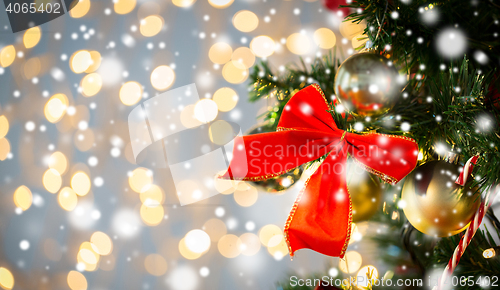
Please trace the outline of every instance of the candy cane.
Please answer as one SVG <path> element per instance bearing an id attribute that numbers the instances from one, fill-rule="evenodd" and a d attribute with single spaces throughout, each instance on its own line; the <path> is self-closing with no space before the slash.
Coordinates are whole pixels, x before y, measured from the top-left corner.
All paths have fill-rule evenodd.
<path id="1" fill-rule="evenodd" d="M 459 262 L 462 255 L 474 236 L 482 221 L 488 209 L 491 205 L 497 193 L 498 189 L 500 185 L 497 185 L 490 198 L 491 186 L 485 198 L 482 202 L 478 210 L 474 215 L 473 220 L 470 224 L 466 231 L 465 235 L 461 238 L 460 242 L 456 248 L 451 259 L 450 259 L 439 280 L 438 285 L 433 288 L 433 290 L 441 290 L 443 287 L 445 282 L 452 274 Z"/>

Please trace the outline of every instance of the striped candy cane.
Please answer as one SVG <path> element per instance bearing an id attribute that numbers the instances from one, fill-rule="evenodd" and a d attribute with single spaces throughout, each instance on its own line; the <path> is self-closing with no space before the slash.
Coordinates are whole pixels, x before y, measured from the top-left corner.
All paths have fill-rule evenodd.
<path id="1" fill-rule="evenodd" d="M 495 197 L 500 185 L 497 185 L 494 190 L 490 197 L 490 195 L 492 188 L 489 189 L 487 194 L 485 198 L 482 202 L 477 212 L 474 214 L 473 219 L 466 231 L 465 235 L 461 238 L 460 242 L 457 247 L 456 247 L 452 257 L 449 261 L 440 278 L 438 281 L 438 285 L 433 288 L 433 290 L 442 290 L 445 282 L 452 274 L 459 262 L 461 257 L 478 229 L 488 209 L 491 205 Z"/>

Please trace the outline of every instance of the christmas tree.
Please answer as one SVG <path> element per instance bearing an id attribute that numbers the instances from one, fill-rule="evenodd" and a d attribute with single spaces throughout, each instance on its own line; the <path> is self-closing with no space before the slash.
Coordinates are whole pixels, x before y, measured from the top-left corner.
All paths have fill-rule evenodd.
<path id="1" fill-rule="evenodd" d="M 313 277 L 304 277 L 304 281 L 316 281 L 316 284 L 291 285 L 288 280 L 278 283 L 278 289 L 416 289 L 431 289 L 435 286 L 445 289 L 494 289 L 500 272 L 500 263 L 497 256 L 500 224 L 489 205 L 493 202 L 495 188 L 500 178 L 500 136 L 498 132 L 499 115 L 498 62 L 500 55 L 499 24 L 500 4 L 495 1 L 483 1 L 359 0 L 340 7 L 351 11 L 343 23 L 367 24 L 365 30 L 352 41 L 359 41 L 358 53 L 345 59 L 334 50 L 327 56 L 317 57 L 310 66 L 301 61 L 278 71 L 265 61 L 254 67 L 251 79 L 254 86 L 250 93 L 250 101 L 265 99 L 276 100 L 263 117 L 265 122 L 260 129 L 265 132 L 275 131 L 288 103 L 296 93 L 314 83 L 319 84 L 329 103 L 329 112 L 339 129 L 359 134 L 379 133 L 412 138 L 419 146 L 417 167 L 404 181 L 394 185 L 382 184 L 374 174 L 367 183 L 370 193 L 381 191 L 383 203 L 379 204 L 375 196 L 370 202 L 359 187 L 348 184 L 354 210 L 371 212 L 368 216 L 358 217 L 359 221 L 369 220 L 386 226 L 386 231 L 369 236 L 378 244 L 380 257 L 390 268 L 384 273 L 376 273 L 368 266 L 366 276 L 373 279 L 394 279 L 421 280 L 422 284 L 384 285 L 347 283 L 343 285 L 317 284 L 325 276 L 332 276 L 327 269 Z M 452 257 L 459 257 L 459 263 L 443 271 L 454 274 L 445 281 L 446 276 L 441 274 Z M 485 215 L 485 226 L 478 230 L 474 219 Z M 349 279 L 356 270 L 348 271 L 339 279 Z M 405 76 L 403 90 L 399 85 L 400 76 Z M 347 268 L 351 263 L 347 253 L 344 264 Z M 385 68 L 377 71 L 377 62 L 385 64 Z M 326 1 L 329 7 L 343 1 Z M 454 253 L 458 244 L 466 246 Z M 399 71 L 392 79 L 390 72 Z M 323 161 L 323 157 L 309 164 Z M 359 193 L 363 198 L 355 198 Z"/>

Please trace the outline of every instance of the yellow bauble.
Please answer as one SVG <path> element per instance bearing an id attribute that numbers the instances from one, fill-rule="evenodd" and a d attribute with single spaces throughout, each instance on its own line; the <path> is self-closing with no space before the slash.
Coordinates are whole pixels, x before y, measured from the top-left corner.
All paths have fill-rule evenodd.
<path id="1" fill-rule="evenodd" d="M 352 222 L 358 222 L 370 219 L 379 209 L 382 193 L 382 185 L 379 180 L 378 177 L 374 176 L 366 171 L 354 162 L 348 162 L 346 178 L 348 189 L 351 197 L 352 207 Z"/>
<path id="2" fill-rule="evenodd" d="M 444 161 L 430 161 L 415 169 L 406 179 L 402 190 L 403 210 L 409 222 L 418 230 L 426 234 L 439 237 L 451 236 L 465 230 L 479 206 L 480 202 L 480 197 L 476 194 L 477 188 L 472 188 L 459 186 L 455 182 L 459 174 L 460 166 Z"/>
<path id="3" fill-rule="evenodd" d="M 300 179 L 302 174 L 304 170 L 304 166 L 299 166 L 294 169 L 276 177 L 260 181 L 250 182 L 253 186 L 257 188 L 258 190 L 270 193 L 280 193 L 285 190 L 293 186 Z M 276 132 L 267 123 L 263 123 L 253 127 L 245 135 L 259 134 L 261 133 Z"/>

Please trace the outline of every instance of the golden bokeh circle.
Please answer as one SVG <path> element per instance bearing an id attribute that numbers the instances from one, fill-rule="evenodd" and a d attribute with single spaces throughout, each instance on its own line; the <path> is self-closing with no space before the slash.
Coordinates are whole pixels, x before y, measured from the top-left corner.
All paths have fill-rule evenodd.
<path id="1" fill-rule="evenodd" d="M 362 257 L 358 252 L 354 251 L 347 251 L 349 252 L 345 253 L 344 259 L 339 260 L 339 269 L 343 272 L 348 274 L 349 273 L 355 273 L 359 269 L 362 264 Z"/>
<path id="2" fill-rule="evenodd" d="M 74 73 L 82 73 L 86 71 L 90 66 L 92 63 L 92 58 L 90 53 L 86 50 L 80 50 L 78 51 L 77 51 L 71 56 L 70 61 L 70 67 Z"/>
<path id="3" fill-rule="evenodd" d="M 41 31 L 39 27 L 37 26 L 35 27 L 30 28 L 24 33 L 23 40 L 24 46 L 28 49 L 33 47 L 37 45 L 41 38 Z"/>
<path id="4" fill-rule="evenodd" d="M 175 6 L 182 7 L 186 8 L 191 6 L 197 1 L 195 0 L 172 0 L 172 2 Z"/>
<path id="5" fill-rule="evenodd" d="M 78 198 L 76 194 L 72 188 L 68 187 L 63 187 L 60 191 L 58 195 L 58 202 L 61 207 L 62 208 L 67 211 L 71 211 L 75 209 L 77 205 L 78 201 Z"/>
<path id="6" fill-rule="evenodd" d="M 90 73 L 83 78 L 80 85 L 82 89 L 82 94 L 87 97 L 90 97 L 95 95 L 101 90 L 102 86 L 102 80 L 101 76 L 97 73 Z"/>
<path id="7" fill-rule="evenodd" d="M 248 69 L 239 67 L 237 66 L 232 62 L 227 62 L 224 66 L 222 70 L 222 74 L 225 80 L 233 84 L 239 84 L 245 82 L 249 75 L 249 73 Z"/>
<path id="8" fill-rule="evenodd" d="M 255 62 L 255 56 L 251 49 L 250 49 L 246 47 L 240 47 L 235 50 L 232 55 L 231 59 L 234 65 L 241 69 L 247 69 L 252 68 Z"/>
<path id="9" fill-rule="evenodd" d="M 259 20 L 256 14 L 250 11 L 246 10 L 241 10 L 236 13 L 233 17 L 232 22 L 235 28 L 240 31 L 245 32 L 250 32 L 254 30 L 258 27 L 259 21 Z"/>
<path id="10" fill-rule="evenodd" d="M 279 236 L 283 237 L 283 231 L 277 226 L 273 224 L 268 224 L 260 229 L 259 234 L 259 238 L 261 242 L 264 246 L 268 247 L 270 242 L 273 238 L 274 237 Z"/>
<path id="11" fill-rule="evenodd" d="M 202 256 L 202 253 L 197 253 L 190 251 L 185 242 L 185 240 L 184 238 L 179 241 L 179 243 L 178 248 L 181 255 L 185 258 L 189 260 L 193 260 L 197 259 Z"/>
<path id="12" fill-rule="evenodd" d="M 140 193 L 147 190 L 151 187 L 153 181 L 152 172 L 148 169 L 141 167 L 139 167 L 134 170 L 128 180 L 130 185 L 131 189 L 138 193 Z"/>
<path id="13" fill-rule="evenodd" d="M 202 230 L 203 230 L 209 235 L 212 242 L 218 242 L 220 238 L 226 234 L 227 233 L 227 229 L 225 223 L 221 220 L 216 218 L 212 218 L 204 223 Z"/>
<path id="14" fill-rule="evenodd" d="M 42 178 L 43 184 L 46 190 L 52 193 L 54 193 L 58 192 L 61 187 L 62 183 L 62 179 L 60 174 L 57 170 L 50 168 L 46 170 Z"/>
<path id="15" fill-rule="evenodd" d="M 236 190 L 233 195 L 233 196 L 235 200 L 240 206 L 247 207 L 252 206 L 257 201 L 258 197 L 258 192 L 256 188 L 252 186 L 249 186 L 247 190 Z"/>
<path id="16" fill-rule="evenodd" d="M 217 104 L 218 110 L 223 112 L 227 112 L 233 109 L 237 105 L 239 98 L 236 92 L 232 89 L 228 87 L 224 87 L 219 89 L 214 93 L 213 97 L 213 101 Z"/>
<path id="17" fill-rule="evenodd" d="M 88 284 L 86 279 L 84 275 L 81 273 L 77 271 L 70 271 L 67 276 L 67 281 L 68 285 L 71 290 L 87 290 Z"/>
<path id="18" fill-rule="evenodd" d="M 313 37 L 314 41 L 318 47 L 322 48 L 323 49 L 329 49 L 335 46 L 336 42 L 336 37 L 334 33 L 334 32 L 327 28 L 319 28 L 314 32 Z"/>
<path id="19" fill-rule="evenodd" d="M 81 171 L 79 171 L 74 174 L 71 179 L 71 187 L 75 192 L 76 194 L 80 196 L 84 196 L 88 194 L 91 188 L 91 181 L 89 177 L 85 172 Z"/>
<path id="20" fill-rule="evenodd" d="M 309 38 L 307 35 L 300 33 L 293 33 L 287 38 L 286 45 L 289 50 L 293 53 L 298 55 L 302 55 L 310 53 L 312 50 L 312 46 Z"/>
<path id="21" fill-rule="evenodd" d="M 164 22 L 163 18 L 161 16 L 157 15 L 150 15 L 140 21 L 140 31 L 143 36 L 150 37 L 157 35 L 161 30 L 163 26 Z"/>
<path id="22" fill-rule="evenodd" d="M 142 204 L 140 210 L 140 215 L 144 223 L 149 226 L 155 226 L 159 224 L 160 224 L 164 217 L 164 211 L 163 206 L 158 204 L 149 206 L 151 205 Z"/>
<path id="23" fill-rule="evenodd" d="M 133 81 L 129 81 L 122 85 L 119 92 L 120 101 L 124 104 L 128 106 L 130 106 L 134 105 L 138 102 L 139 102 L 142 97 L 142 86 L 137 82 Z"/>
<path id="24" fill-rule="evenodd" d="M 93 233 L 90 239 L 90 242 L 93 250 L 100 255 L 104 256 L 108 255 L 112 252 L 113 248 L 113 244 L 111 238 L 106 234 L 102 232 L 98 231 Z"/>
<path id="25" fill-rule="evenodd" d="M 14 277 L 10 271 L 10 270 L 7 269 L 3 267 L 0 267 L 0 286 L 1 288 L 9 290 L 13 288 L 15 283 Z"/>
<path id="26" fill-rule="evenodd" d="M 167 263 L 164 257 L 158 254 L 151 254 L 147 256 L 146 257 L 144 261 L 144 266 L 147 272 L 152 275 L 155 276 L 161 276 L 165 274 L 167 270 Z"/>
<path id="27" fill-rule="evenodd" d="M 48 100 L 44 107 L 44 114 L 47 120 L 52 123 L 55 123 L 62 119 L 62 118 L 65 114 L 68 106 L 68 98 L 63 94 L 55 94 Z"/>
<path id="28" fill-rule="evenodd" d="M 218 120 L 210 124 L 209 131 L 209 136 L 212 143 L 219 145 L 223 145 L 227 144 L 233 140 L 235 136 L 235 134 L 231 125 L 227 121 L 223 120 Z"/>
<path id="29" fill-rule="evenodd" d="M 215 8 L 221 9 L 229 7 L 234 1 L 235 0 L 208 0 L 209 4 Z"/>
<path id="30" fill-rule="evenodd" d="M 101 59 L 101 54 L 97 51 L 90 51 L 91 59 L 91 63 L 89 67 L 85 70 L 85 73 L 91 73 L 97 70 L 99 67 L 101 63 L 102 57 Z"/>
<path id="31" fill-rule="evenodd" d="M 261 243 L 259 237 L 256 235 L 252 233 L 245 233 L 239 237 L 240 241 L 241 242 L 239 247 L 240 247 L 241 254 L 245 255 L 246 256 L 252 256 L 258 253 L 261 247 Z"/>
<path id="32" fill-rule="evenodd" d="M 5 137 L 9 130 L 9 123 L 7 117 L 3 115 L 1 115 L 0 118 L 0 138 L 1 138 Z"/>
<path id="33" fill-rule="evenodd" d="M 90 9 L 91 5 L 91 4 L 90 0 L 80 0 L 75 3 L 77 3 L 69 12 L 70 16 L 74 18 L 80 18 L 86 15 Z"/>
<path id="34" fill-rule="evenodd" d="M 259 57 L 267 57 L 273 54 L 275 50 L 275 44 L 273 40 L 273 39 L 268 36 L 264 35 L 263 35 L 253 38 L 250 44 L 250 48 L 255 55 Z"/>
<path id="35" fill-rule="evenodd" d="M 9 45 L 5 47 L 0 51 L 0 65 L 3 67 L 7 67 L 11 65 L 14 61 L 16 56 L 16 51 L 13 45 Z"/>
<path id="36" fill-rule="evenodd" d="M 207 123 L 213 121 L 217 117 L 218 113 L 218 109 L 217 105 L 213 100 L 209 99 L 201 99 L 195 104 L 194 111 L 194 115 L 196 119 L 203 123 Z"/>
<path id="37" fill-rule="evenodd" d="M 240 241 L 238 236 L 230 234 L 228 234 L 221 237 L 218 242 L 218 249 L 221 254 L 222 255 L 227 258 L 235 258 L 241 253 L 240 248 L 241 241 Z"/>
<path id="38" fill-rule="evenodd" d="M 114 3 L 114 9 L 115 13 L 123 15 L 123 14 L 127 14 L 131 12 L 134 9 L 136 5 L 136 0 L 115 0 Z"/>
<path id="39" fill-rule="evenodd" d="M 68 166 L 68 162 L 66 157 L 62 152 L 58 151 L 55 152 L 50 155 L 49 159 L 49 163 L 48 161 L 49 168 L 55 169 L 55 170 L 59 172 L 60 176 L 66 172 Z"/>
<path id="40" fill-rule="evenodd" d="M 6 159 L 9 154 L 11 150 L 11 147 L 9 142 L 7 138 L 0 138 L 0 161 L 2 161 Z"/>
<path id="41" fill-rule="evenodd" d="M 192 128 L 197 127 L 203 124 L 202 122 L 197 119 L 194 112 L 195 106 L 195 104 L 191 104 L 186 106 L 185 106 L 181 112 L 180 118 L 182 123 L 184 127 L 188 128 Z"/>
<path id="42" fill-rule="evenodd" d="M 32 203 L 32 195 L 31 190 L 27 187 L 23 185 L 18 187 L 14 193 L 13 199 L 16 206 L 16 207 L 20 208 L 25 211 L 26 210 L 30 208 Z"/>
<path id="43" fill-rule="evenodd" d="M 75 132 L 74 139 L 75 147 L 82 152 L 90 150 L 94 145 L 95 141 L 95 137 L 93 131 L 89 128 L 85 130 L 79 130 Z"/>
<path id="44" fill-rule="evenodd" d="M 165 196 L 165 195 L 162 189 L 158 186 L 154 184 L 151 184 L 148 189 L 141 192 L 140 193 L 140 199 L 142 203 L 148 204 L 152 202 L 152 201 L 157 204 L 162 204 L 164 200 Z"/>
<path id="45" fill-rule="evenodd" d="M 224 64 L 230 60 L 233 52 L 231 46 L 228 44 L 223 42 L 220 42 L 213 44 L 209 50 L 209 58 L 213 63 L 220 64 Z"/>
<path id="46" fill-rule="evenodd" d="M 151 74 L 150 80 L 153 87 L 158 90 L 165 90 L 169 88 L 174 83 L 175 79 L 175 73 L 169 66 L 165 65 L 161 65 L 161 66 L 156 67 Z"/>

